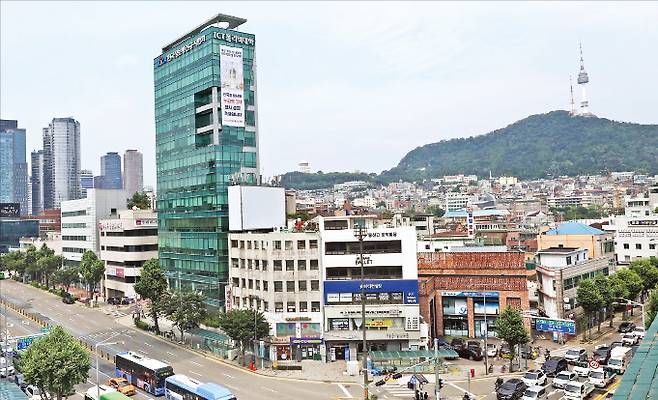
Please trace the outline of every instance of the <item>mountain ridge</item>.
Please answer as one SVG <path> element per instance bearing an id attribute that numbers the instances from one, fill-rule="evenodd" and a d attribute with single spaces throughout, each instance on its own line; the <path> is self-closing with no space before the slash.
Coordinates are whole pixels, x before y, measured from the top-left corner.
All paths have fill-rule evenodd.
<path id="1" fill-rule="evenodd" d="M 300 189 L 329 187 L 334 184 L 356 179 L 383 184 L 397 180 L 416 181 L 461 173 L 487 177 L 490 170 L 497 176 L 510 175 L 525 179 L 533 179 L 564 175 L 602 174 L 611 171 L 632 170 L 645 173 L 658 173 L 658 125 L 621 122 L 594 116 L 572 116 L 566 111 L 559 110 L 532 115 L 503 127 L 484 134 L 462 138 L 447 139 L 417 147 L 406 154 L 396 166 L 379 174 L 329 173 L 306 174 L 295 172 L 284 174 L 281 181 L 283 186 Z"/>

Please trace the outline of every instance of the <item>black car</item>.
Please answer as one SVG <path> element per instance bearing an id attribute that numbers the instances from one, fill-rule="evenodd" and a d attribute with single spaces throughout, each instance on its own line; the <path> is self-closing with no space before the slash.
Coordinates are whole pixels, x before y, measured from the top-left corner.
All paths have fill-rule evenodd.
<path id="1" fill-rule="evenodd" d="M 62 302 L 66 304 L 74 304 L 76 300 L 76 298 L 75 296 L 70 294 L 71 293 L 66 293 L 62 298 Z"/>
<path id="2" fill-rule="evenodd" d="M 622 333 L 626 333 L 631 332 L 635 329 L 636 325 L 634 323 L 628 322 L 627 321 L 621 323 L 618 328 L 618 332 Z"/>
<path id="3" fill-rule="evenodd" d="M 560 372 L 568 369 L 568 364 L 566 359 L 562 357 L 552 357 L 543 364 L 541 369 L 545 372 L 548 377 L 554 377 Z"/>
<path id="4" fill-rule="evenodd" d="M 593 359 L 597 361 L 600 365 L 607 364 L 611 354 L 611 348 L 607 346 L 603 346 L 596 348 L 593 354 Z"/>
<path id="5" fill-rule="evenodd" d="M 464 340 L 463 339 L 455 338 L 451 340 L 450 345 L 452 348 L 456 350 L 461 348 L 465 348 L 466 346 L 466 344 Z"/>
<path id="6" fill-rule="evenodd" d="M 468 359 L 470 360 L 479 361 L 483 359 L 483 354 L 481 350 L 482 349 L 477 348 L 467 347 L 464 347 L 460 348 L 456 348 L 455 350 L 459 355 L 462 358 Z"/>
<path id="7" fill-rule="evenodd" d="M 521 399 L 524 393 L 528 386 L 520 379 L 516 378 L 512 378 L 505 382 L 501 386 L 497 391 L 497 400 L 516 400 Z"/>

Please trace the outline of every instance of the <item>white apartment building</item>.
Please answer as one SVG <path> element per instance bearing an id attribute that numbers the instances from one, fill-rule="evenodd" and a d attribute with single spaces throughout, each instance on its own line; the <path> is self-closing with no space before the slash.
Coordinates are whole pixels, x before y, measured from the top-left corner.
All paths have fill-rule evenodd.
<path id="1" fill-rule="evenodd" d="M 263 312 L 271 327 L 270 360 L 283 360 L 322 359 L 324 353 L 322 344 L 321 279 L 320 235 L 316 232 L 296 232 L 281 230 L 265 233 L 251 232 L 229 233 L 229 283 L 226 287 L 226 309 L 237 308 L 254 308 Z"/>
<path id="2" fill-rule="evenodd" d="M 124 297 L 135 298 L 134 283 L 138 281 L 141 268 L 145 261 L 158 257 L 157 246 L 158 242 L 157 227 L 157 214 L 151 210 L 124 210 L 119 212 L 118 218 L 103 219 L 98 224 L 100 235 L 99 239 L 100 245 L 100 259 L 105 263 L 105 273 L 104 288 L 105 298 L 120 298 Z"/>
<path id="3" fill-rule="evenodd" d="M 625 215 L 611 218 L 610 225 L 607 229 L 615 231 L 615 255 L 619 264 L 628 264 L 632 261 L 645 258 L 654 257 L 658 257 L 658 213 L 655 212 L 658 205 L 658 186 L 651 186 L 649 190 L 648 196 L 638 197 L 633 198 L 628 196 L 625 200 Z"/>
<path id="4" fill-rule="evenodd" d="M 450 192 L 446 194 L 446 211 L 457 211 L 466 209 L 470 204 L 471 200 L 471 196 L 461 193 L 456 193 Z"/>
<path id="5" fill-rule="evenodd" d="M 376 216 L 342 216 L 318 218 L 320 234 L 322 239 L 321 258 L 323 281 L 323 316 L 324 338 L 328 360 L 357 360 L 357 352 L 362 352 L 362 327 L 360 257 L 359 253 L 360 243 L 355 234 L 354 228 L 358 225 L 366 227 L 367 231 L 363 241 L 363 261 L 365 265 L 365 293 L 367 305 L 365 322 L 370 351 L 387 350 L 394 351 L 420 349 L 427 347 L 427 333 L 421 334 L 421 320 L 419 306 L 416 248 L 416 230 L 410 226 L 391 228 L 375 226 Z"/>
<path id="6" fill-rule="evenodd" d="M 78 265 L 85 250 L 91 250 L 99 254 L 98 227 L 99 221 L 117 214 L 119 210 L 125 210 L 128 196 L 126 191 L 118 190 L 88 189 L 86 198 L 61 202 L 62 255 L 66 258 L 68 265 Z"/>
<path id="7" fill-rule="evenodd" d="M 602 257 L 595 259 L 589 259 L 587 248 L 559 247 L 552 247 L 536 252 L 536 269 L 538 288 L 538 309 L 550 318 L 572 318 L 571 314 L 577 314 L 576 295 L 578 284 L 581 280 L 594 278 L 598 274 L 609 275 L 613 260 L 607 257 Z"/>

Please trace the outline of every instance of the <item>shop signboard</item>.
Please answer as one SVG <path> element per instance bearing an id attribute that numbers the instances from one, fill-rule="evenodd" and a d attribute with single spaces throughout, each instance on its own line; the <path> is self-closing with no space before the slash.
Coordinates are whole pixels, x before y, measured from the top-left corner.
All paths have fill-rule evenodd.
<path id="1" fill-rule="evenodd" d="M 317 344 L 322 344 L 323 340 L 323 339 L 318 337 L 316 338 L 307 338 L 303 337 L 301 338 L 295 337 L 291 337 L 290 340 L 290 344 L 293 345 Z"/>
<path id="2" fill-rule="evenodd" d="M 575 321 L 557 320 L 545 318 L 535 318 L 535 328 L 537 331 L 548 332 L 554 332 L 575 335 L 576 333 Z"/>
<path id="3" fill-rule="evenodd" d="M 384 328 L 384 327 L 388 328 L 392 326 L 394 322 L 390 319 L 366 319 L 366 327 L 371 328 Z"/>
<path id="4" fill-rule="evenodd" d="M 397 280 L 365 280 L 363 285 L 367 298 L 374 300 L 378 298 L 372 294 L 386 293 L 390 295 L 378 297 L 381 298 L 391 298 L 393 301 L 398 300 L 404 304 L 418 304 L 418 281 L 411 279 L 399 279 Z M 328 281 L 324 282 L 324 289 L 325 303 L 335 302 L 335 294 L 339 293 L 339 300 L 343 303 L 343 295 L 348 294 L 357 294 L 361 292 L 361 280 L 353 280 L 351 281 Z M 354 301 L 355 297 L 351 297 L 349 301 Z"/>
<path id="5" fill-rule="evenodd" d="M 443 291 L 441 296 L 454 297 L 475 297 L 498 298 L 500 293 L 496 292 L 490 292 L 468 291 Z"/>

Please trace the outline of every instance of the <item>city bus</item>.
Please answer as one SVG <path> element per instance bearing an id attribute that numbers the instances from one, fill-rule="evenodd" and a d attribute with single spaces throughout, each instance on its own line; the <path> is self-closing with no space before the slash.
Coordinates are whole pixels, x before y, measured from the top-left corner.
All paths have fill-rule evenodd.
<path id="1" fill-rule="evenodd" d="M 165 381 L 165 396 L 167 400 L 237 400 L 237 397 L 227 388 L 214 383 L 202 383 L 181 374 L 178 374 L 167 377 Z"/>
<path id="2" fill-rule="evenodd" d="M 124 378 L 136 387 L 156 396 L 160 396 L 164 395 L 165 379 L 174 374 L 172 367 L 165 363 L 145 356 L 135 352 L 130 351 L 117 354 L 115 357 L 115 376 Z"/>

